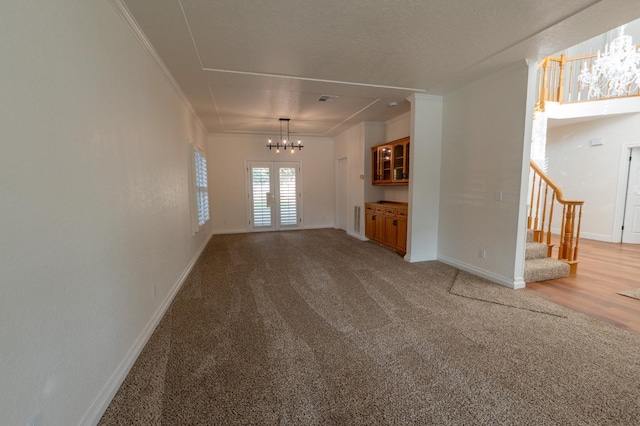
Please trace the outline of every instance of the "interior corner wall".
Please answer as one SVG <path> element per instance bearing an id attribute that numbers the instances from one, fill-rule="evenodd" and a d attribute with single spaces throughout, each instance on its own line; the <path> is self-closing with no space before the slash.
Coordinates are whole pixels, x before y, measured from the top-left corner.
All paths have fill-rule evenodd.
<path id="1" fill-rule="evenodd" d="M 188 141 L 204 147 L 206 134 L 181 97 L 109 2 L 51 1 L 3 2 L 0 48 L 4 58 L 0 88 L 2 94 L 0 176 L 0 424 L 24 425 L 38 413 L 42 425 L 95 424 L 139 350 L 208 237 L 208 226 L 193 237 L 189 196 L 190 163 Z"/>
<path id="2" fill-rule="evenodd" d="M 347 158 L 348 166 L 347 200 L 348 206 L 347 234 L 365 241 L 365 211 L 364 206 L 366 202 L 380 200 L 383 194 L 382 188 L 371 185 L 371 147 L 384 142 L 384 124 L 376 122 L 362 122 L 337 135 L 334 139 L 334 157 L 336 162 L 342 158 Z M 360 231 L 354 230 L 354 220 L 351 214 L 356 206 L 360 207 Z"/>
<path id="3" fill-rule="evenodd" d="M 209 163 L 208 171 L 209 185 L 209 197 L 211 205 L 212 229 L 213 234 L 248 232 L 248 227 L 246 161 L 302 161 L 302 184 L 303 190 L 302 203 L 303 229 L 334 227 L 335 201 L 334 184 L 335 176 L 334 165 L 333 142 L 332 138 L 302 137 L 304 148 L 292 154 L 288 152 L 276 153 L 275 149 L 269 150 L 266 146 L 268 138 L 274 135 L 236 134 L 216 134 L 208 135 L 207 146 L 208 152 L 218 153 L 220 161 Z"/>
<path id="4" fill-rule="evenodd" d="M 548 165 L 547 174 L 561 188 L 565 198 L 585 201 L 581 224 L 580 237 L 610 242 L 614 241 L 614 225 L 618 195 L 621 163 L 623 152 L 628 152 L 627 145 L 640 145 L 640 136 L 638 132 L 640 125 L 640 113 L 619 115 L 571 124 L 563 125 L 561 120 L 554 121 L 554 125 L 548 128 L 546 149 Z M 592 145 L 590 141 L 602 138 L 602 145 Z M 553 228 L 560 229 L 559 216 L 558 223 L 551 224 Z"/>
<path id="5" fill-rule="evenodd" d="M 523 180 L 523 167 L 527 132 L 527 112 L 531 101 L 527 98 L 530 82 L 528 65 L 523 61 L 501 72 L 445 96 L 444 101 L 438 251 L 438 259 L 510 287 L 514 286 L 521 210 Z M 479 255 L 482 249 L 487 254 L 484 259 Z M 501 193 L 502 200 L 498 201 L 497 193 Z"/>

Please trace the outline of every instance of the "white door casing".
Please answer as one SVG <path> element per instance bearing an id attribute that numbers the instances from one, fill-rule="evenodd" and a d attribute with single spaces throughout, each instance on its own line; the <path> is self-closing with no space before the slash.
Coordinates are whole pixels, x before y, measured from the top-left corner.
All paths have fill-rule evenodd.
<path id="1" fill-rule="evenodd" d="M 630 150 L 631 159 L 629 164 L 624 219 L 622 233 L 622 243 L 640 244 L 640 147 L 635 147 Z"/>
<path id="2" fill-rule="evenodd" d="M 347 158 L 342 158 L 338 160 L 338 225 L 340 229 L 347 231 L 348 215 L 348 192 L 347 188 L 348 182 L 348 171 Z"/>

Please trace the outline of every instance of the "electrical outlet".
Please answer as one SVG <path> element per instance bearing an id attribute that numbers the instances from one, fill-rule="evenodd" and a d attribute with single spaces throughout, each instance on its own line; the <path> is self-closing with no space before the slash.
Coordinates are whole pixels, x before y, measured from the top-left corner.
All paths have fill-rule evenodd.
<path id="1" fill-rule="evenodd" d="M 486 250 L 482 249 L 480 249 L 479 252 L 479 256 L 481 259 L 485 259 L 486 257 Z"/>
<path id="2" fill-rule="evenodd" d="M 499 190 L 495 191 L 495 197 L 497 201 L 502 201 L 503 197 L 503 191 Z"/>
<path id="3" fill-rule="evenodd" d="M 157 293 L 157 289 L 155 284 L 152 285 L 152 291 L 153 297 L 155 300 Z"/>
<path id="4" fill-rule="evenodd" d="M 27 426 L 43 426 L 43 421 L 41 412 L 38 410 L 29 420 L 27 423 Z"/>

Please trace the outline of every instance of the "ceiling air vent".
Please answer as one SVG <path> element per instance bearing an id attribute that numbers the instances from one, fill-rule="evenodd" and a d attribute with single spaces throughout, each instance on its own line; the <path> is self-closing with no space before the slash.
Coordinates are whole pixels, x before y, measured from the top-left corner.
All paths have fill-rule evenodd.
<path id="1" fill-rule="evenodd" d="M 323 95 L 317 100 L 320 102 L 334 102 L 338 97 L 339 96 L 327 95 Z"/>

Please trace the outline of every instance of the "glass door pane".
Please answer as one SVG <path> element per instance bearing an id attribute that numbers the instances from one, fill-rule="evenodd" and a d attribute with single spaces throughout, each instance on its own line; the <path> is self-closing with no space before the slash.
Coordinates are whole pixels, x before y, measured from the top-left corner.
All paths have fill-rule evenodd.
<path id="1" fill-rule="evenodd" d="M 251 190 L 251 227 L 255 229 L 258 228 L 264 229 L 273 227 L 273 215 L 274 195 L 272 189 L 272 180 L 271 166 L 268 164 L 259 165 L 251 164 L 250 168 Z"/>
<path id="2" fill-rule="evenodd" d="M 280 166 L 278 175 L 279 185 L 279 225 L 297 225 L 298 221 L 296 171 L 296 167 L 284 167 Z"/>

